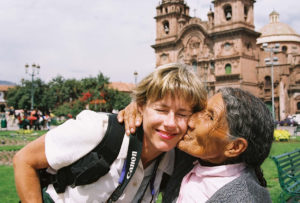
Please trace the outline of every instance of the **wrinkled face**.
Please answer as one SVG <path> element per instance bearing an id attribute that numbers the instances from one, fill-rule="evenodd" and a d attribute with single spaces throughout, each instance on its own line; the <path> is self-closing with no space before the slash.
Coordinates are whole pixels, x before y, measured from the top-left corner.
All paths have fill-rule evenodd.
<path id="1" fill-rule="evenodd" d="M 229 142 L 227 136 L 229 131 L 225 113 L 225 108 L 222 97 L 221 92 L 212 97 L 208 100 L 206 108 L 200 112 L 193 114 L 190 119 L 188 125 L 189 128 L 186 135 L 183 138 L 178 144 L 178 148 L 193 156 L 200 158 L 203 160 L 213 163 L 222 163 L 226 158 L 224 155 L 224 153 L 226 146 Z"/>
<path id="2" fill-rule="evenodd" d="M 179 96 L 173 97 L 169 95 L 165 96 L 163 99 L 153 102 L 149 101 L 143 106 L 139 108 L 139 112 L 140 111 L 143 117 L 144 141 L 144 147 L 147 147 L 147 149 L 154 153 L 168 151 L 175 147 L 178 142 L 187 131 L 187 126 L 188 120 L 192 112 L 192 107 L 184 98 L 180 98 L 180 93 Z"/>

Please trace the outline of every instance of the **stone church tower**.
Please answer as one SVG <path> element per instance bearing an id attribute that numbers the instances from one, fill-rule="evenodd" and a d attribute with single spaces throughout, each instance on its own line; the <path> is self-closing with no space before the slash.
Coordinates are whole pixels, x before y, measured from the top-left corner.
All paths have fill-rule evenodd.
<path id="1" fill-rule="evenodd" d="M 157 13 L 156 18 L 156 38 L 155 45 L 151 46 L 155 49 L 157 66 L 173 62 L 180 62 L 191 65 L 205 84 L 209 94 L 213 94 L 219 88 L 226 86 L 240 87 L 250 91 L 257 95 L 257 77 L 256 66 L 258 62 L 258 57 L 256 45 L 256 39 L 260 34 L 254 30 L 254 25 L 253 8 L 254 0 L 217 0 L 213 1 L 214 11 L 210 10 L 208 13 L 208 21 L 203 21 L 199 18 L 189 16 L 189 8 L 183 0 L 163 0 L 156 8 Z"/>
<path id="2" fill-rule="evenodd" d="M 296 113 L 300 114 L 300 35 L 296 33 L 293 29 L 286 24 L 280 22 L 278 13 L 274 11 L 270 14 L 270 23 L 266 25 L 258 32 L 255 31 L 254 22 L 254 6 L 255 0 L 216 0 L 212 1 L 212 7 L 207 14 L 208 20 L 204 21 L 199 18 L 190 16 L 188 6 L 184 0 L 163 0 L 156 8 L 156 40 L 153 46 L 156 56 L 156 66 L 174 62 L 184 63 L 190 65 L 204 82 L 209 95 L 212 95 L 220 88 L 229 86 L 234 87 L 238 87 L 248 91 L 260 98 L 272 110 L 271 81 L 271 73 L 270 66 L 265 64 L 265 59 L 271 55 L 263 49 L 263 44 L 268 43 L 270 47 L 280 43 L 279 49 L 280 51 L 275 54 L 278 59 L 278 64 L 274 66 L 274 104 L 276 120 L 283 120 L 288 116 Z"/>
<path id="3" fill-rule="evenodd" d="M 278 47 L 277 52 L 272 54 L 272 58 L 276 57 L 278 61 L 273 64 L 273 72 L 274 104 L 275 114 L 279 121 L 295 113 L 300 114 L 300 35 L 295 32 L 289 25 L 279 21 L 279 13 L 272 11 L 269 16 L 269 23 L 264 26 L 260 29 L 261 35 L 257 40 L 257 46 L 260 47 L 267 43 L 268 47 Z M 257 67 L 259 90 L 259 97 L 263 99 L 270 108 L 272 107 L 271 98 L 272 80 L 271 69 L 270 65 L 266 65 L 265 60 L 271 57 L 270 52 L 265 52 L 262 48 L 259 51 L 259 62 Z"/>

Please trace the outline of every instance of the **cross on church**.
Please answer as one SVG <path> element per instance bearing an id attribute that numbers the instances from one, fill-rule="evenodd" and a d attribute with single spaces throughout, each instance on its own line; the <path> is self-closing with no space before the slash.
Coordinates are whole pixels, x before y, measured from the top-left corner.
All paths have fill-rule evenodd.
<path id="1" fill-rule="evenodd" d="M 196 13 L 197 9 L 193 9 L 194 13 L 194 17 L 196 17 Z"/>

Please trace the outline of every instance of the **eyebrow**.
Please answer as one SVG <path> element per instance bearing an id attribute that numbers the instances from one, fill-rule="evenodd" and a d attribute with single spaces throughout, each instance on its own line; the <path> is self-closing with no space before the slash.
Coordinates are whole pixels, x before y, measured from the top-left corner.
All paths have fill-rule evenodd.
<path id="1" fill-rule="evenodd" d="M 180 112 L 185 112 L 193 114 L 191 113 L 193 113 L 192 109 L 190 110 L 182 109 L 177 110 Z"/>
<path id="2" fill-rule="evenodd" d="M 181 111 L 193 113 L 192 108 L 188 109 L 180 108 L 177 110 L 179 111 L 183 112 Z M 163 103 L 160 104 L 154 105 L 157 106 L 164 108 L 171 108 L 169 106 Z"/>
<path id="3" fill-rule="evenodd" d="M 214 119 L 215 116 L 215 109 L 213 108 L 208 108 L 207 110 L 211 115 Z"/>

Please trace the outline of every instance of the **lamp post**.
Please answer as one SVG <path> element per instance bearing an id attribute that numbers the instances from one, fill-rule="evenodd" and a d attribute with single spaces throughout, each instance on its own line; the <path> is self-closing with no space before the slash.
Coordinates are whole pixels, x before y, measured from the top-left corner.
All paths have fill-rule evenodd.
<path id="1" fill-rule="evenodd" d="M 25 71 L 27 75 L 28 73 L 31 77 L 31 83 L 32 81 L 31 86 L 32 84 L 31 89 L 31 110 L 35 109 L 34 108 L 34 76 L 39 74 L 39 72 L 40 66 L 33 63 L 30 67 L 27 63 L 25 66 Z"/>
<path id="2" fill-rule="evenodd" d="M 265 62 L 267 66 L 271 66 L 271 85 L 272 103 L 272 113 L 274 121 L 275 119 L 274 100 L 274 87 L 273 70 L 273 66 L 278 64 L 278 57 L 273 57 L 273 54 L 275 54 L 279 52 L 280 43 L 276 43 L 274 46 L 268 47 L 268 43 L 263 43 L 262 47 L 266 52 L 270 52 L 270 58 L 265 58 Z"/>
<path id="3" fill-rule="evenodd" d="M 138 73 L 136 70 L 134 73 L 135 85 L 137 85 L 137 81 Z"/>

